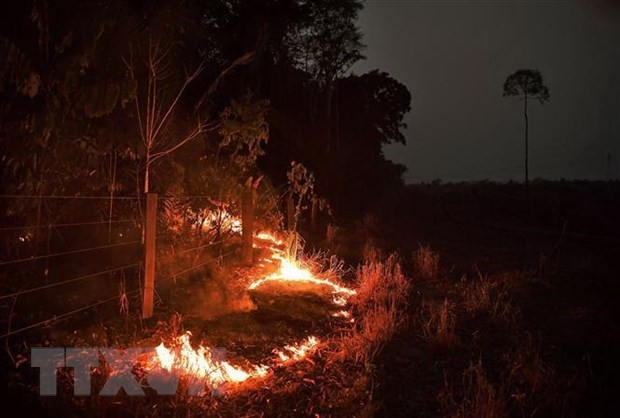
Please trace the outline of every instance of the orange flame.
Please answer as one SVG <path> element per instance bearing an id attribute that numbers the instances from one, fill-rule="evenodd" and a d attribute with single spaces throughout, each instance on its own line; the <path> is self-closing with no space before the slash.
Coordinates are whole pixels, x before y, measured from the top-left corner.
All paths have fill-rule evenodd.
<path id="1" fill-rule="evenodd" d="M 283 363 L 287 363 L 293 361 L 297 361 L 302 359 L 315 350 L 319 343 L 319 341 L 315 336 L 311 336 L 296 345 L 286 345 L 283 350 L 274 349 L 273 351 L 279 358 Z"/>
<path id="2" fill-rule="evenodd" d="M 249 290 L 253 290 L 268 282 L 288 282 L 311 283 L 319 285 L 325 285 L 332 288 L 332 293 L 339 295 L 334 297 L 334 303 L 340 306 L 346 304 L 347 298 L 355 294 L 355 290 L 340 285 L 330 280 L 315 277 L 311 271 L 305 268 L 301 267 L 295 262 L 290 261 L 284 258 L 280 257 L 276 254 L 273 258 L 280 259 L 280 268 L 274 273 L 266 277 L 253 281 L 248 287 Z"/>
<path id="3" fill-rule="evenodd" d="M 263 364 L 242 368 L 223 360 L 216 360 L 213 355 L 212 350 L 201 345 L 196 349 L 191 346 L 191 334 L 189 331 L 174 340 L 169 348 L 163 342 L 155 349 L 155 353 L 149 364 L 148 371 L 156 373 L 158 368 L 170 372 L 174 371 L 194 379 L 202 379 L 216 387 L 226 383 L 239 384 L 250 379 L 263 378 L 269 374 L 270 367 Z M 319 345 L 319 340 L 313 335 L 293 345 L 285 345 L 283 349 L 275 349 L 271 351 L 278 357 L 272 360 L 272 367 L 291 363 L 302 359 L 313 353 Z"/>
<path id="4" fill-rule="evenodd" d="M 268 371 L 267 366 L 261 365 L 254 365 L 251 370 L 245 370 L 239 367 L 235 367 L 226 361 L 214 360 L 211 349 L 201 346 L 194 350 L 190 342 L 191 332 L 186 332 L 175 340 L 174 344 L 177 348 L 169 348 L 165 346 L 163 342 L 156 348 L 156 356 L 153 360 L 153 366 L 158 367 L 168 371 L 178 371 L 188 376 L 195 378 L 208 379 L 210 383 L 216 386 L 225 383 L 238 383 L 243 382 L 252 377 L 263 377 L 267 375 Z"/>

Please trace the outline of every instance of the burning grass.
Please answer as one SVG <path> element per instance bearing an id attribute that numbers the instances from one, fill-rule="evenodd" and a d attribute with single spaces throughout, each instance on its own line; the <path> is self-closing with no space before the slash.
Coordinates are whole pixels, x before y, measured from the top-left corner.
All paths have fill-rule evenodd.
<path id="1" fill-rule="evenodd" d="M 250 270 L 238 269 L 245 274 L 232 274 L 231 269 L 214 266 L 193 271 L 168 288 L 175 298 L 165 297 L 167 304 L 159 307 L 160 321 L 154 329 L 141 322 L 134 324 L 133 341 L 106 340 L 104 345 L 156 347 L 154 351 L 140 357 L 138 374 L 147 384 L 179 375 L 181 392 L 162 398 L 146 386 L 146 398 L 128 399 L 121 394 L 101 401 L 95 397 L 85 400 L 65 398 L 83 411 L 113 414 L 116 406 L 121 404 L 135 416 L 147 416 L 157 409 L 159 415 L 221 414 L 230 416 L 303 415 L 366 415 L 375 410 L 369 364 L 404 321 L 409 288 L 395 254 L 383 261 L 376 259 L 368 260 L 357 269 L 355 285 L 347 286 L 341 276 L 346 270 L 342 261 L 321 253 L 303 256 L 297 249 L 294 257 L 284 247 L 285 240 L 269 233 L 261 233 L 257 240 L 265 264 Z M 250 300 L 249 308 L 219 309 L 238 300 Z M 217 309 L 211 307 L 208 316 L 201 314 L 201 303 L 212 305 L 215 300 Z M 212 388 L 225 388 L 225 397 L 213 398 Z M 188 313 L 184 318 L 177 314 L 170 315 L 173 308 Z M 215 346 L 227 349 L 225 358 Z M 67 392 L 71 392 L 70 377 L 66 381 Z M 126 322 L 132 321 L 132 314 L 121 318 Z M 104 332 L 109 335 L 113 327 L 105 327 Z M 190 392 L 201 396 L 189 396 Z"/>

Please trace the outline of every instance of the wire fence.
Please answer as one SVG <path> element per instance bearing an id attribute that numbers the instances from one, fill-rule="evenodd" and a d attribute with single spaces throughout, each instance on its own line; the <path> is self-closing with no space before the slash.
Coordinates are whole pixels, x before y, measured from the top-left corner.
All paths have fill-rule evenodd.
<path id="1" fill-rule="evenodd" d="M 85 228 L 90 235 L 75 240 L 76 248 L 66 249 L 67 243 L 50 243 L 50 236 L 48 232 L 45 254 L 34 253 L 28 256 L 12 256 L 8 247 L 0 251 L 0 274 L 6 277 L 2 286 L 6 293 L 0 294 L 0 302 L 6 308 L 10 305 L 10 311 L 6 317 L 6 331 L 0 335 L 0 340 L 43 327 L 47 327 L 85 311 L 126 298 L 143 295 L 143 239 L 128 239 L 122 242 L 92 243 L 93 239 L 98 239 L 101 226 L 107 226 L 110 230 L 120 228 L 125 224 L 133 224 L 136 234 L 143 235 L 142 226 L 144 222 L 141 216 L 113 220 L 111 211 L 108 220 L 82 220 L 64 219 L 60 222 L 41 221 L 37 224 L 12 225 L 16 220 L 0 222 L 0 230 L 6 241 L 25 240 L 15 236 L 22 231 L 51 230 L 66 228 Z M 13 318 L 17 302 L 26 303 L 26 309 L 31 309 L 36 300 L 29 300 L 34 294 L 47 295 L 43 292 L 63 287 L 76 292 L 79 301 L 89 300 L 92 302 L 57 314 L 41 311 L 34 322 L 13 329 Z M 219 254 L 206 260 L 156 278 L 156 286 L 172 281 L 176 284 L 177 278 L 216 262 L 223 263 L 224 259 L 236 252 L 235 246 L 222 254 L 223 245 L 234 240 L 235 235 L 222 238 L 219 232 L 216 239 L 208 237 L 194 237 L 202 243 L 178 250 L 174 244 L 170 246 L 175 257 L 218 247 Z M 125 196 L 14 195 L 5 194 L 0 196 L 0 200 L 5 201 L 20 199 L 43 199 L 66 200 L 65 208 L 73 202 L 82 200 L 91 202 L 123 200 L 140 202 L 138 198 Z M 130 271 L 138 277 L 129 290 L 125 291 L 125 274 Z M 10 269 L 20 268 L 19 285 L 10 285 L 10 280 L 17 281 L 15 276 L 9 275 Z M 171 199 L 207 199 L 209 196 L 184 196 Z M 91 265 L 94 271 L 78 274 L 85 264 Z M 121 281 L 123 287 L 110 286 L 114 279 Z M 167 239 L 171 236 L 164 234 L 158 235 L 157 239 Z M 43 260 L 47 263 L 43 268 L 36 263 Z M 59 274 L 53 274 L 54 280 L 50 280 L 50 269 Z M 124 237 L 116 229 L 114 237 Z M 65 270 L 77 270 L 72 274 L 65 274 Z M 45 303 L 35 307 L 48 309 Z M 106 275 L 112 280 L 100 281 Z M 36 315 L 29 313 L 28 317 L 32 320 Z M 61 303 L 68 308 L 72 303 Z M 167 199 L 171 197 L 159 197 L 158 200 Z M 162 270 L 170 270 L 172 265 Z M 103 291 L 97 286 L 104 286 Z M 139 207 L 132 210 L 139 211 Z"/>
<path id="2" fill-rule="evenodd" d="M 62 228 L 83 226 L 104 225 L 126 223 L 134 223 L 138 220 L 134 219 L 125 219 L 121 220 L 117 220 L 95 221 L 83 222 L 63 223 L 59 223 L 44 225 L 30 225 L 22 226 L 0 227 L 0 231 L 20 231 L 32 229 L 53 228 L 57 229 Z"/>

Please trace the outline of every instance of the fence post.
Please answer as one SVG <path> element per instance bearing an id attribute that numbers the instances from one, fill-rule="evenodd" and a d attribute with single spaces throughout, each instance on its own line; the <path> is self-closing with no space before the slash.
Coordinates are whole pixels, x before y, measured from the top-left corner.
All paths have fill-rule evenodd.
<path id="1" fill-rule="evenodd" d="M 157 193 L 146 193 L 146 214 L 144 228 L 145 226 L 145 266 L 144 291 L 142 313 L 142 318 L 150 318 L 153 314 L 154 291 L 155 271 L 156 234 L 157 200 Z"/>
<path id="2" fill-rule="evenodd" d="M 248 181 L 242 195 L 242 203 L 241 207 L 242 213 L 242 262 L 247 265 L 251 265 L 253 261 L 253 240 L 254 208 L 254 192 L 251 181 Z"/>

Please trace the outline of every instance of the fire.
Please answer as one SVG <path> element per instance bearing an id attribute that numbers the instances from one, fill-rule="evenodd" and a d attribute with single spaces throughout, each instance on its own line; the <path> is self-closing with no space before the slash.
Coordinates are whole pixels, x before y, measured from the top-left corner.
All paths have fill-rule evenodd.
<path id="1" fill-rule="evenodd" d="M 266 376 L 269 370 L 267 366 L 263 365 L 254 365 L 251 369 L 247 370 L 232 365 L 228 362 L 214 358 L 213 351 L 204 346 L 200 346 L 195 350 L 190 343 L 191 333 L 187 332 L 174 341 L 175 348 L 169 348 L 165 346 L 163 342 L 156 348 L 156 354 L 152 361 L 151 367 L 160 368 L 169 372 L 176 371 L 193 378 L 208 379 L 209 383 L 216 386 L 226 383 L 238 383 L 243 382 L 251 378 L 260 378 Z"/>
<path id="2" fill-rule="evenodd" d="M 207 216 L 203 225 L 203 230 L 209 230 L 213 227 L 211 226 L 220 223 L 222 230 L 229 230 L 236 234 L 240 234 L 242 230 L 242 224 L 241 219 L 232 215 L 226 211 L 222 211 L 219 215 L 214 212 L 210 212 Z"/>
<path id="3" fill-rule="evenodd" d="M 270 233 L 264 231 L 259 233 L 255 236 L 259 239 L 269 241 L 277 245 L 282 245 L 283 241 L 279 239 L 274 235 Z"/>
<path id="4" fill-rule="evenodd" d="M 342 310 L 332 314 L 333 317 L 338 317 L 347 319 L 351 318 L 351 313 L 348 311 Z"/>
<path id="5" fill-rule="evenodd" d="M 319 343 L 319 341 L 315 336 L 311 336 L 296 345 L 286 345 L 283 350 L 274 349 L 273 351 L 279 358 L 283 363 L 287 363 L 293 361 L 297 361 L 302 359 L 315 350 Z"/>
<path id="6" fill-rule="evenodd" d="M 332 293 L 338 295 L 338 299 L 334 298 L 334 302 L 340 306 L 343 300 L 345 305 L 348 297 L 356 294 L 356 291 L 340 285 L 330 280 L 318 278 L 308 269 L 301 267 L 297 263 L 277 256 L 277 254 L 273 257 L 280 260 L 280 266 L 278 270 L 265 278 L 259 279 L 251 283 L 248 287 L 249 290 L 253 290 L 268 282 L 288 282 L 309 283 L 328 286 L 332 288 Z"/>
<path id="7" fill-rule="evenodd" d="M 243 367 L 233 364 L 223 359 L 218 358 L 215 351 L 201 345 L 194 349 L 191 343 L 191 333 L 187 332 L 167 343 L 163 342 L 157 347 L 153 356 L 149 361 L 149 369 L 156 371 L 161 370 L 178 373 L 192 379 L 200 379 L 213 386 L 218 387 L 223 384 L 240 384 L 251 379 L 262 379 L 268 376 L 271 370 L 302 360 L 315 352 L 320 343 L 318 337 L 310 336 L 296 343 L 288 344 L 272 350 L 274 357 L 259 364 L 248 364 Z M 274 234 L 267 232 L 260 232 L 256 236 L 271 254 L 261 260 L 260 266 L 265 268 L 265 262 L 277 267 L 276 271 L 249 284 L 247 288 L 253 291 L 268 282 L 309 283 L 331 288 L 333 305 L 344 307 L 348 304 L 348 299 L 357 292 L 331 280 L 326 275 L 317 277 L 311 270 L 296 260 L 290 260 L 282 249 L 283 241 Z M 333 313 L 333 317 L 340 317 L 352 322 L 351 313 L 345 310 Z M 237 218 L 228 217 L 233 232 L 239 226 Z"/>
<path id="8" fill-rule="evenodd" d="M 154 355 L 149 361 L 147 370 L 151 373 L 157 373 L 158 369 L 170 372 L 177 372 L 192 379 L 200 379 L 212 386 L 218 387 L 224 384 L 239 384 L 251 379 L 261 379 L 267 376 L 272 368 L 289 364 L 307 357 L 316 350 L 320 342 L 314 335 L 294 344 L 286 345 L 281 349 L 276 348 L 271 351 L 278 356 L 270 361 L 271 367 L 265 364 L 251 365 L 245 368 L 236 366 L 222 359 L 217 359 L 212 349 L 202 346 L 195 348 L 191 345 L 191 335 L 189 331 L 174 339 L 172 343 L 168 346 L 163 342 L 156 347 Z"/>

